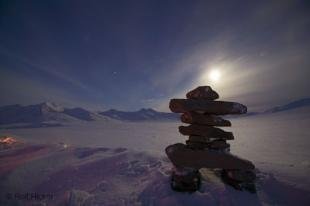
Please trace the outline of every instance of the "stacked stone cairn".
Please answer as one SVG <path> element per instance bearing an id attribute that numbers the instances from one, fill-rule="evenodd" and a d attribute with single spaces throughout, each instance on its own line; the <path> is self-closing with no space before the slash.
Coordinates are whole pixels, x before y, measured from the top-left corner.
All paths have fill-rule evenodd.
<path id="1" fill-rule="evenodd" d="M 211 87 L 207 86 L 200 86 L 186 94 L 187 99 L 171 99 L 169 106 L 172 112 L 179 113 L 183 113 L 180 118 L 183 123 L 190 124 L 187 126 L 179 126 L 179 132 L 183 135 L 189 136 L 186 144 L 180 143 L 169 145 L 166 149 L 166 153 L 173 165 L 171 184 L 172 189 L 179 191 L 185 191 L 192 192 L 199 189 L 201 180 L 201 175 L 199 171 L 202 168 L 207 168 L 214 171 L 219 171 L 221 177 L 224 183 L 228 184 L 239 190 L 247 190 L 251 192 L 256 192 L 254 181 L 256 177 L 254 171 L 255 167 L 250 161 L 242 159 L 230 153 L 230 144 L 226 141 L 234 139 L 233 133 L 225 131 L 217 127 L 227 127 L 232 126 L 230 122 L 217 115 L 242 114 L 247 112 L 246 106 L 234 102 L 214 101 L 220 97 L 217 92 L 213 91 Z"/>

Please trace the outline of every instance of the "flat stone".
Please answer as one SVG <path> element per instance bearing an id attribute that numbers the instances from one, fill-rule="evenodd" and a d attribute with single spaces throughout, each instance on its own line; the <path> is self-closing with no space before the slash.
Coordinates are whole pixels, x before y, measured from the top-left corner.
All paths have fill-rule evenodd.
<path id="1" fill-rule="evenodd" d="M 229 145 L 225 140 L 215 140 L 209 143 L 209 148 L 212 149 L 216 149 L 220 150 L 229 148 L 230 147 L 230 143 Z"/>
<path id="2" fill-rule="evenodd" d="M 219 98 L 219 97 L 218 93 L 213 90 L 212 89 L 210 86 L 200 86 L 190 91 L 185 96 L 189 99 L 199 99 L 214 100 Z"/>
<path id="3" fill-rule="evenodd" d="M 219 115 L 234 114 L 243 114 L 247 112 L 247 107 L 239 103 L 234 102 L 220 101 L 215 101 L 199 99 L 171 99 L 169 105 L 169 107 L 172 112 L 179 113 L 183 113 L 192 111 L 196 111 L 203 112 L 209 114 Z"/>
<path id="4" fill-rule="evenodd" d="M 190 124 L 196 124 L 212 126 L 231 126 L 231 122 L 222 118 L 218 116 L 213 115 L 203 114 L 195 112 L 187 112 L 183 114 L 182 114 L 180 118 L 182 122 Z"/>
<path id="5" fill-rule="evenodd" d="M 210 138 L 222 139 L 229 140 L 233 140 L 234 138 L 233 133 L 224 131 L 221 129 L 209 126 L 201 125 L 196 125 L 192 124 L 194 125 L 184 126 L 180 126 L 179 128 L 179 132 L 184 135 L 191 135 L 204 136 Z"/>
<path id="6" fill-rule="evenodd" d="M 181 143 L 176 143 L 178 144 L 171 145 L 166 148 L 166 153 L 171 162 L 177 167 L 188 167 L 193 168 L 198 170 L 202 168 L 215 168 L 230 169 L 249 170 L 253 170 L 255 167 L 250 161 L 242 159 L 229 153 L 224 153 L 219 151 L 213 150 L 193 150 L 189 148 L 185 145 Z"/>
<path id="7" fill-rule="evenodd" d="M 189 141 L 196 142 L 209 143 L 210 141 L 210 139 L 204 136 L 190 135 L 189 137 Z"/>

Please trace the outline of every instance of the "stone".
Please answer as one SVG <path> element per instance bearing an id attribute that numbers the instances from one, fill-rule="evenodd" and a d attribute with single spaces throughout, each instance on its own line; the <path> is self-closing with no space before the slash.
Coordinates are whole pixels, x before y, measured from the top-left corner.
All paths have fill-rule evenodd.
<path id="1" fill-rule="evenodd" d="M 200 86 L 190 91 L 185 96 L 189 99 L 199 99 L 214 100 L 219 98 L 219 97 L 218 93 L 213 90 L 212 89 L 210 86 Z"/>
<path id="2" fill-rule="evenodd" d="M 221 176 L 223 182 L 229 185 L 238 190 L 246 190 L 250 192 L 251 193 L 256 193 L 256 187 L 254 181 L 242 181 L 235 179 L 231 178 L 228 172 L 230 170 L 223 170 Z M 254 171 L 253 174 L 255 175 Z"/>
<path id="3" fill-rule="evenodd" d="M 214 101 L 199 99 L 171 99 L 169 105 L 169 107 L 172 112 L 179 113 L 183 113 L 191 111 L 198 111 L 203 112 L 209 114 L 219 115 L 236 114 L 243 114 L 247 112 L 247 107 L 239 103 L 234 102 L 218 101 Z"/>
<path id="4" fill-rule="evenodd" d="M 212 149 L 222 150 L 226 149 L 230 147 L 230 144 L 226 143 L 226 141 L 224 140 L 215 140 L 209 143 L 209 148 Z"/>
<path id="5" fill-rule="evenodd" d="M 231 122 L 217 115 L 244 114 L 248 111 L 245 105 L 236 102 L 216 101 L 219 97 L 218 93 L 212 90 L 211 86 L 201 86 L 189 91 L 186 95 L 187 99 L 171 99 L 169 105 L 170 110 L 175 113 L 183 113 L 180 117 L 181 121 L 189 125 L 179 127 L 179 132 L 184 135 L 188 135 L 189 137 L 185 144 L 179 143 L 168 146 L 165 150 L 168 157 L 176 169 L 172 174 L 172 178 L 171 185 L 172 189 L 179 191 L 194 191 L 198 190 L 198 181 L 200 185 L 200 169 L 207 168 L 211 171 L 218 171 L 221 175 L 222 181 L 231 186 L 239 190 L 246 190 L 256 193 L 255 180 L 256 176 L 254 172 L 255 167 L 253 163 L 247 160 L 238 157 L 230 153 L 230 145 L 225 141 L 234 139 L 233 133 L 225 131 L 217 127 L 227 127 L 231 126 Z"/>
<path id="6" fill-rule="evenodd" d="M 187 139 L 186 144 L 188 147 L 189 148 L 195 150 L 199 149 L 197 150 L 199 150 L 208 148 L 209 144 L 208 143 L 193 141 L 188 140 Z"/>
<path id="7" fill-rule="evenodd" d="M 244 182 L 252 182 L 256 179 L 256 175 L 254 171 L 252 170 L 225 170 L 226 173 L 228 177 L 237 181 Z"/>
<path id="8" fill-rule="evenodd" d="M 189 141 L 196 142 L 201 142 L 206 143 L 210 142 L 210 139 L 204 136 L 192 135 L 189 136 Z"/>
<path id="9" fill-rule="evenodd" d="M 250 161 L 242 159 L 236 156 L 226 153 L 221 152 L 214 150 L 193 150 L 189 148 L 185 145 L 181 143 L 178 143 L 173 145 L 168 146 L 165 150 L 168 157 L 173 164 L 177 167 L 189 167 L 198 170 L 202 168 L 213 168 L 232 169 L 247 170 L 251 170 L 255 168 L 255 167 Z"/>
<path id="10" fill-rule="evenodd" d="M 200 174 L 198 170 L 177 168 L 178 169 L 174 168 L 173 172 L 172 170 L 171 181 L 171 188 L 174 190 L 184 192 L 193 192 L 198 190 L 200 186 L 201 182 L 201 179 Z"/>
<path id="11" fill-rule="evenodd" d="M 183 123 L 194 124 L 206 125 L 211 126 L 231 126 L 231 122 L 222 118 L 218 116 L 205 114 L 201 114 L 196 112 L 184 112 L 186 113 L 182 114 L 180 118 Z"/>
<path id="12" fill-rule="evenodd" d="M 204 136 L 210 138 L 222 139 L 229 140 L 233 140 L 234 138 L 233 133 L 224 131 L 221 129 L 209 126 L 201 125 L 190 125 L 188 126 L 180 126 L 179 128 L 179 132 L 184 135 L 193 135 Z"/>

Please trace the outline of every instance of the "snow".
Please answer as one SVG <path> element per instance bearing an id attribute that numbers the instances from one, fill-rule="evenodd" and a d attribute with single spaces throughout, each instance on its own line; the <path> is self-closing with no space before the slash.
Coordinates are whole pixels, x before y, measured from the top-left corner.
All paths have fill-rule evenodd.
<path id="1" fill-rule="evenodd" d="M 257 183 L 258 194 L 253 194 L 243 191 L 238 191 L 222 183 L 217 172 L 202 169 L 203 180 L 201 189 L 194 193 L 178 193 L 170 189 L 170 175 L 172 167 L 164 152 L 167 146 L 179 142 L 184 142 L 186 138 L 177 132 L 177 127 L 181 124 L 176 122 L 139 122 L 141 123 L 106 121 L 82 122 L 65 125 L 61 127 L 15 129 L 0 129 L 0 136 L 4 135 L 16 138 L 26 143 L 27 153 L 16 150 L 0 152 L 0 205 L 17 205 L 17 202 L 33 201 L 12 199 L 7 199 L 6 194 L 22 194 L 33 192 L 40 194 L 53 194 L 53 200 L 45 198 L 39 202 L 54 205 L 59 203 L 93 205 L 310 205 L 310 182 L 309 178 L 310 170 L 310 143 L 309 139 L 310 111 L 307 107 L 289 112 L 245 117 L 231 119 L 232 127 L 223 129 L 234 132 L 235 140 L 230 141 L 232 154 L 250 160 L 256 165 L 258 178 Z M 30 145 L 46 145 L 39 147 Z"/>
<path id="2" fill-rule="evenodd" d="M 46 111 L 49 110 L 57 112 L 63 112 L 64 110 L 65 109 L 61 106 L 55 103 L 51 102 L 46 102 L 39 104 L 41 105 L 41 109 Z"/>

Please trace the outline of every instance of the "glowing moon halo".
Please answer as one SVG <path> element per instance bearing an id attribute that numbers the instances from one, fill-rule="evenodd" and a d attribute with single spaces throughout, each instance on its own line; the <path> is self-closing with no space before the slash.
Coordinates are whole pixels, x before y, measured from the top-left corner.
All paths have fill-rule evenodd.
<path id="1" fill-rule="evenodd" d="M 217 69 L 212 69 L 209 73 L 208 78 L 209 76 L 209 78 L 212 82 L 216 82 L 220 79 L 221 75 L 220 71 Z"/>

